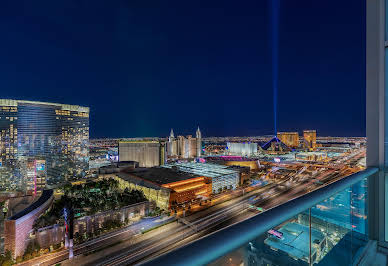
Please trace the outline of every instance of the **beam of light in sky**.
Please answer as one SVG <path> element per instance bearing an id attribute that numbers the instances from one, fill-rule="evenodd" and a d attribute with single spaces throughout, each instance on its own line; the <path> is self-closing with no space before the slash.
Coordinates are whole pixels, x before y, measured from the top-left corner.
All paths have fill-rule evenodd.
<path id="1" fill-rule="evenodd" d="M 271 4 L 271 22 L 272 30 L 271 28 L 272 40 L 272 69 L 273 99 L 273 103 L 274 125 L 274 135 L 277 136 L 277 120 L 278 112 L 277 108 L 278 98 L 278 55 L 279 43 L 278 45 L 279 39 L 279 16 L 280 0 L 270 0 Z"/>

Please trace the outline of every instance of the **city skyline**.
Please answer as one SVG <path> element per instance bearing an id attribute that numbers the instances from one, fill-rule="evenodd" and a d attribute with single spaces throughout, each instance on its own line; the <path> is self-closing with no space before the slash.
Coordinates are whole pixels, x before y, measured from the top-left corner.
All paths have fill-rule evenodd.
<path id="1" fill-rule="evenodd" d="M 0 103 L 0 265 L 210 265 L 241 266 L 278 265 L 388 265 L 388 136 L 387 117 L 388 73 L 388 0 L 300 1 L 273 0 L 236 2 L 228 0 L 199 1 L 83 1 L 69 0 L 65 2 L 3 2 L 0 9 L 0 79 L 4 88 Z"/>
<path id="2" fill-rule="evenodd" d="M 25 4 L 24 16 L 15 16 L 21 12 L 18 5 L 11 3 L 1 9 L 4 28 L 0 28 L 3 38 L 1 49 L 4 64 L 0 73 L 4 89 L 3 98 L 65 103 L 91 107 L 90 138 L 114 137 L 168 136 L 171 127 L 184 134 L 191 134 L 193 126 L 200 125 L 204 136 L 243 136 L 273 134 L 273 122 L 271 64 L 270 12 L 267 0 L 237 6 L 230 2 L 173 3 L 169 6 L 155 5 L 151 8 L 145 8 L 142 3 L 97 3 L 85 5 L 72 1 L 61 4 L 33 5 Z M 331 8 L 330 1 L 324 3 L 303 1 L 293 4 L 282 1 L 280 8 L 279 39 L 279 98 L 278 131 L 316 129 L 321 136 L 365 136 L 365 24 L 365 9 L 362 1 L 335 3 L 336 9 Z M 61 12 L 68 9 L 73 10 L 71 19 Z M 331 17 L 329 23 L 322 23 L 323 18 Z M 23 79 L 14 73 L 23 73 Z"/>

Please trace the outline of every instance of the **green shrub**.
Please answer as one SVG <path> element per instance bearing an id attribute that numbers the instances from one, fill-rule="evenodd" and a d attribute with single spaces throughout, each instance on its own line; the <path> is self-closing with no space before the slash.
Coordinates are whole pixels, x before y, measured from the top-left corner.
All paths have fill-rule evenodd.
<path id="1" fill-rule="evenodd" d="M 113 179 L 104 179 L 101 180 L 80 185 L 75 185 L 67 184 L 64 188 L 64 194 L 60 199 L 55 201 L 49 211 L 42 215 L 35 221 L 34 226 L 35 229 L 59 223 L 63 221 L 63 209 L 65 205 L 72 206 L 75 215 L 82 216 L 86 214 L 91 215 L 97 212 L 116 209 L 147 200 L 144 194 L 141 190 L 131 190 L 127 188 L 123 191 L 120 190 L 118 181 Z"/>

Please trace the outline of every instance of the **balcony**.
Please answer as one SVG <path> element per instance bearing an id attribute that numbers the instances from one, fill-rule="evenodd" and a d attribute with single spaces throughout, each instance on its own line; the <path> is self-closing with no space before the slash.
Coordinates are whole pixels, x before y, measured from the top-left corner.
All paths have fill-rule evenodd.
<path id="1" fill-rule="evenodd" d="M 369 240 L 368 233 L 369 229 L 368 218 L 368 177 L 374 176 L 378 172 L 378 168 L 370 168 L 349 176 L 273 208 L 260 213 L 248 219 L 230 226 L 173 251 L 149 261 L 144 264 L 149 265 L 314 265 L 369 265 L 371 259 L 375 258 L 385 260 L 385 256 L 376 252 L 375 243 Z M 373 265 L 379 265 L 377 259 Z M 252 211 L 248 207 L 246 211 Z"/>

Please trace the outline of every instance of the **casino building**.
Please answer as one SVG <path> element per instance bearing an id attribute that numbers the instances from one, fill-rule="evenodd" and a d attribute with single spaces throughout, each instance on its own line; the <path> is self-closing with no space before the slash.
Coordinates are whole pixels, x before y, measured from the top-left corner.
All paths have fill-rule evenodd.
<path id="1" fill-rule="evenodd" d="M 200 157 L 202 152 L 202 135 L 200 130 L 198 126 L 195 138 L 190 135 L 186 136 L 179 136 L 175 137 L 173 129 L 171 129 L 170 135 L 167 142 L 167 153 L 168 157 L 173 158 L 181 158 L 185 159 L 190 158 Z"/>
<path id="2" fill-rule="evenodd" d="M 240 185 L 241 180 L 241 176 L 245 176 L 245 172 L 233 166 L 227 166 L 214 164 L 196 163 L 174 163 L 152 168 L 136 168 L 135 164 L 131 164 L 128 162 L 120 166 L 118 165 L 106 166 L 100 169 L 99 178 L 112 178 L 118 181 L 121 189 L 127 188 L 141 190 L 149 201 L 155 202 L 156 205 L 162 209 L 170 209 L 173 205 L 187 203 L 197 199 L 207 199 L 213 194 L 219 193 L 226 189 L 234 189 Z"/>
<path id="3" fill-rule="evenodd" d="M 305 130 L 303 131 L 303 135 L 304 143 L 305 147 L 312 151 L 314 151 L 315 150 L 317 146 L 316 142 L 316 138 L 317 134 L 316 135 L 316 130 Z"/>
<path id="4" fill-rule="evenodd" d="M 73 105 L 21 100 L 0 99 L 0 190 L 20 190 L 25 191 L 38 190 L 46 186 L 53 187 L 65 181 L 85 176 L 88 169 L 89 147 L 89 108 Z"/>
<path id="5" fill-rule="evenodd" d="M 258 147 L 257 143 L 245 142 L 241 143 L 235 142 L 227 142 L 227 154 L 232 155 L 248 156 L 257 155 L 258 151 Z"/>
<path id="6" fill-rule="evenodd" d="M 138 162 L 140 167 L 150 167 L 159 166 L 164 164 L 166 160 L 166 147 L 164 142 L 149 140 L 132 140 L 128 141 L 119 141 L 119 146 L 118 150 L 119 158 L 119 162 L 134 161 Z"/>
<path id="7" fill-rule="evenodd" d="M 286 145 L 291 148 L 298 148 L 299 144 L 299 136 L 298 132 L 278 132 L 277 134 L 277 138 Z"/>
<path id="8" fill-rule="evenodd" d="M 226 189 L 235 189 L 239 186 L 240 180 L 240 172 L 232 167 L 227 166 L 223 165 L 203 163 L 185 162 L 178 162 L 165 165 L 163 167 L 172 169 L 176 169 L 182 172 L 193 174 L 206 177 L 210 179 L 212 184 L 212 193 L 216 194 Z"/>
<path id="9" fill-rule="evenodd" d="M 155 202 L 158 207 L 162 209 L 170 209 L 172 205 L 185 203 L 200 198 L 206 198 L 210 196 L 212 186 L 210 178 L 204 176 L 182 172 L 175 168 L 154 167 L 150 168 L 130 168 L 122 169 L 120 172 L 108 174 L 100 174 L 99 178 L 113 178 L 119 181 L 119 185 L 121 189 L 127 188 L 141 190 L 149 201 Z"/>

